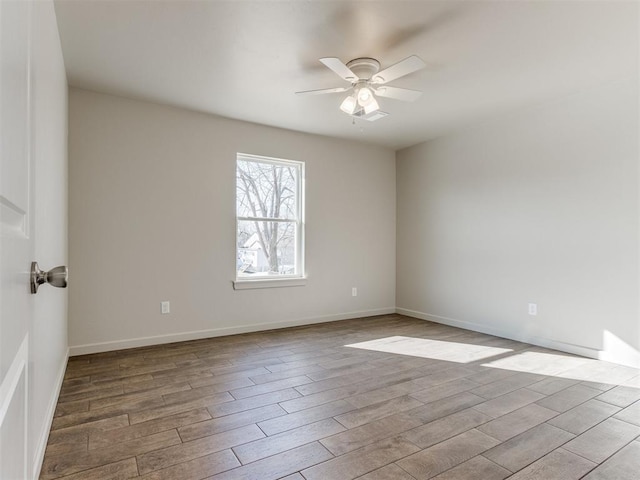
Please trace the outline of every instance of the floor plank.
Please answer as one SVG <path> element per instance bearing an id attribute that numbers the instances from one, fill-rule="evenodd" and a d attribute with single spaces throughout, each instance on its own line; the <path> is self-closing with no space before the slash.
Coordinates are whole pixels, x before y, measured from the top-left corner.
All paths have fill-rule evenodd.
<path id="1" fill-rule="evenodd" d="M 328 451 L 318 443 L 316 442 L 310 444 L 304 445 L 270 457 L 265 458 L 249 464 L 241 466 L 227 472 L 210 477 L 211 480 L 253 480 L 257 479 L 266 480 L 275 480 L 287 475 L 301 471 L 309 467 L 320 463 L 333 457 Z"/>
<path id="2" fill-rule="evenodd" d="M 475 429 L 471 429 L 454 437 L 423 450 L 397 462 L 400 466 L 418 480 L 428 479 L 457 466 L 479 454 L 497 445 L 499 441 Z"/>
<path id="3" fill-rule="evenodd" d="M 409 414 L 403 413 L 391 415 L 355 428 L 347 430 L 324 439 L 320 442 L 333 454 L 338 456 L 384 439 L 412 429 L 423 423 L 420 420 L 413 417 Z"/>
<path id="4" fill-rule="evenodd" d="M 538 425 L 557 416 L 557 412 L 550 410 L 535 404 L 530 404 L 492 420 L 478 427 L 479 430 L 501 441 L 505 441 Z M 550 424 L 555 425 L 551 420 Z"/>
<path id="5" fill-rule="evenodd" d="M 433 421 L 425 425 L 411 430 L 402 436 L 415 444 L 424 449 L 448 439 L 490 421 L 492 418 L 472 408 L 469 408 Z"/>
<path id="6" fill-rule="evenodd" d="M 573 434 L 547 424 L 543 423 L 502 443 L 494 448 L 484 453 L 483 456 L 511 471 L 516 472 L 538 459 L 574 438 Z"/>
<path id="7" fill-rule="evenodd" d="M 448 470 L 432 478 L 436 480 L 502 480 L 512 475 L 508 470 L 492 462 L 481 455 L 479 455 Z M 546 476 L 544 480 L 550 480 Z"/>
<path id="8" fill-rule="evenodd" d="M 564 446 L 565 449 L 582 456 L 594 462 L 599 463 L 605 460 L 610 456 L 640 435 L 640 427 L 614 418 L 609 418 L 584 433 L 580 435 Z"/>
<path id="9" fill-rule="evenodd" d="M 640 470 L 640 442 L 634 441 L 629 444 L 596 468 L 584 478 L 587 480 L 608 480 L 612 479 L 619 480 L 633 480 L 638 478 L 638 473 Z"/>
<path id="10" fill-rule="evenodd" d="M 518 472 L 510 478 L 514 480 L 560 479 L 567 480 L 578 480 L 595 467 L 596 464 L 580 456 L 560 448 L 550 453 Z"/>
<path id="11" fill-rule="evenodd" d="M 397 437 L 378 442 L 319 464 L 301 472 L 306 480 L 348 480 L 356 478 L 418 451 L 419 447 L 403 439 Z"/>
<path id="12" fill-rule="evenodd" d="M 596 397 L 563 413 L 548 421 L 549 424 L 553 425 L 576 435 L 580 434 L 620 411 L 619 407 L 600 401 Z"/>

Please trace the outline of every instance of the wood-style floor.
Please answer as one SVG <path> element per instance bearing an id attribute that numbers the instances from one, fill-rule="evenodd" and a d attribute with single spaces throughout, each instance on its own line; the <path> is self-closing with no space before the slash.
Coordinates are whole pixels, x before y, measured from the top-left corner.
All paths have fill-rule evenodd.
<path id="1" fill-rule="evenodd" d="M 585 479 L 640 480 L 640 370 L 574 356 L 495 337 L 396 315 L 389 315 L 266 332 L 208 339 L 70 358 L 47 447 L 40 478 L 73 480 L 160 479 L 332 480 L 493 479 Z"/>

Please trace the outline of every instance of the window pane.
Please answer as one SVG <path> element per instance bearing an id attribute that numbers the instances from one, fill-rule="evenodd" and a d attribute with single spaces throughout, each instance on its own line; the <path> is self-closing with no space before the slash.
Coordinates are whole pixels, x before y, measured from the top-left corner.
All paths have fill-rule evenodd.
<path id="1" fill-rule="evenodd" d="M 237 243 L 237 277 L 248 277 L 290 275 L 296 275 L 296 222 L 255 221 L 238 220 Z"/>
<path id="2" fill-rule="evenodd" d="M 236 192 L 237 202 L 237 217 L 251 217 L 297 219 L 297 188 L 299 171 L 297 166 L 268 163 L 263 163 L 238 159 L 237 164 Z"/>

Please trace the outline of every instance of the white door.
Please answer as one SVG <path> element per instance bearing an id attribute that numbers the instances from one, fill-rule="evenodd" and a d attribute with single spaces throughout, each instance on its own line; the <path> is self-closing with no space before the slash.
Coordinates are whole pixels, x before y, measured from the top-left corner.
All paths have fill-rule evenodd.
<path id="1" fill-rule="evenodd" d="M 0 287 L 0 478 L 4 480 L 28 479 L 27 443 L 29 383 L 28 379 L 29 337 L 28 332 L 32 314 L 32 304 L 29 286 L 29 269 L 34 247 L 33 234 L 33 221 L 32 162 L 30 152 L 30 52 L 29 37 L 31 2 L 16 0 L 0 0 Z"/>

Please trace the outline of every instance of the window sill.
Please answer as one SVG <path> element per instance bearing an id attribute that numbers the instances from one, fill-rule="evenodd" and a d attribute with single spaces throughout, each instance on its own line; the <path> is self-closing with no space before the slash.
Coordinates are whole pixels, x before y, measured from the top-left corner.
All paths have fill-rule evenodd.
<path id="1" fill-rule="evenodd" d="M 300 286 L 305 286 L 307 281 L 306 277 L 301 277 L 299 278 L 273 278 L 269 279 L 265 278 L 256 279 L 238 280 L 233 281 L 234 290 L 256 289 L 263 288 L 295 287 Z"/>

